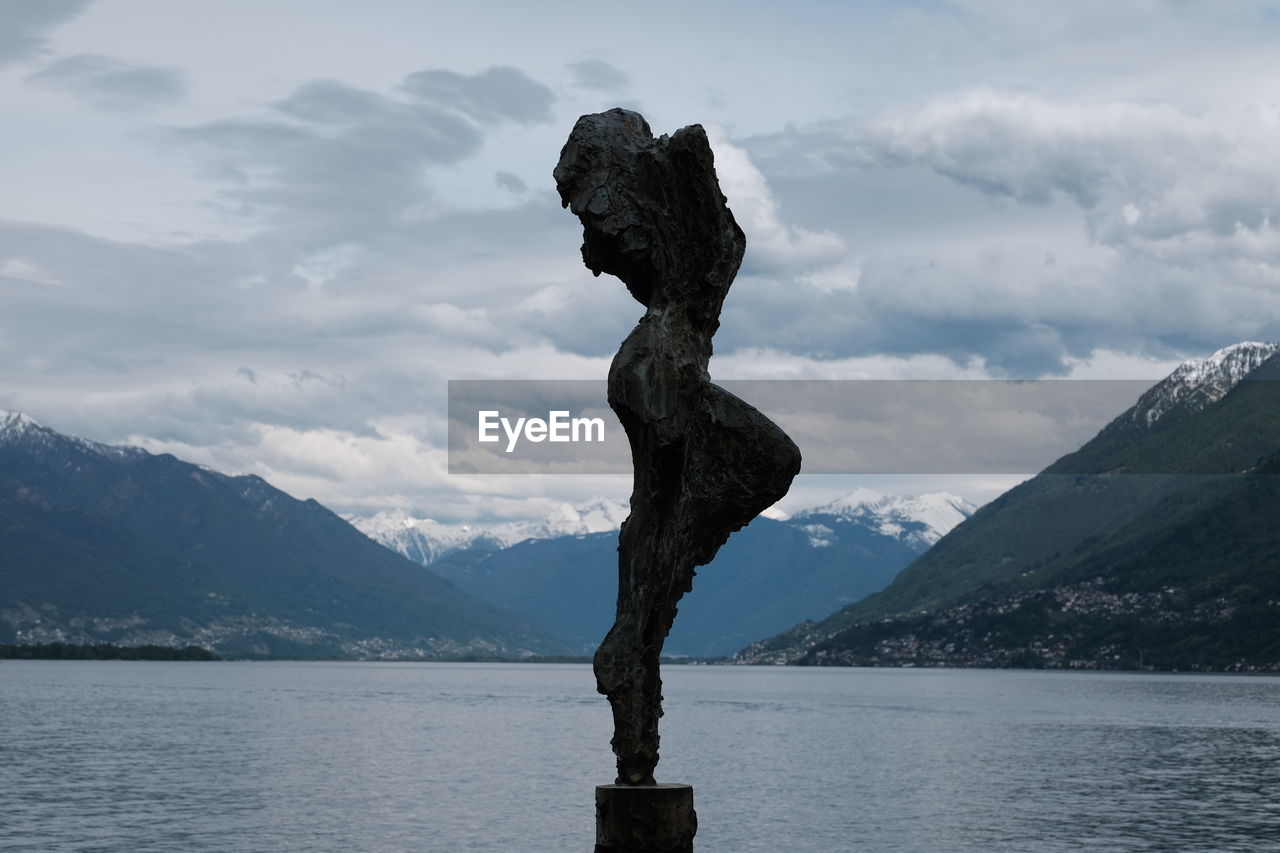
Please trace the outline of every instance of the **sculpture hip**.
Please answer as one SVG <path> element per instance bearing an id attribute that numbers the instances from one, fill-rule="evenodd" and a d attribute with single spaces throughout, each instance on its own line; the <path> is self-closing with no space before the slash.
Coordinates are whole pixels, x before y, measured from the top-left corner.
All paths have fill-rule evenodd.
<path id="1" fill-rule="evenodd" d="M 580 118 L 563 149 L 554 174 L 561 198 L 584 226 L 583 260 L 593 272 L 615 274 L 648 310 L 622 344 L 608 371 L 608 399 L 629 437 L 634 470 L 631 512 L 619 536 L 619 581 L 616 621 L 595 654 L 596 684 L 612 705 L 619 784 L 651 784 L 659 755 L 658 720 L 662 713 L 659 659 L 682 595 L 691 590 L 696 567 L 710 561 L 729 535 L 785 495 L 800 466 L 800 452 L 786 434 L 755 408 L 710 382 L 707 370 L 721 307 L 743 257 L 746 241 L 719 189 L 706 133 L 697 124 L 655 140 L 642 116 L 618 109 Z"/>

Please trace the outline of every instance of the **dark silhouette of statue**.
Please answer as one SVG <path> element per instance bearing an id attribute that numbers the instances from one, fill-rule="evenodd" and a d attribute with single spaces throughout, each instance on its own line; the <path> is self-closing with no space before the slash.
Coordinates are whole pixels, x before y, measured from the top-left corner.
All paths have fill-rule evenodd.
<path id="1" fill-rule="evenodd" d="M 746 240 L 720 191 L 706 134 L 698 124 L 655 139 L 643 117 L 625 109 L 580 117 L 562 151 L 554 175 L 562 202 L 581 220 L 584 229 L 583 262 L 598 276 L 602 271 L 618 277 L 647 311 L 613 358 L 608 377 L 608 399 L 629 437 L 634 470 L 631 510 L 619 536 L 619 583 L 616 621 L 596 652 L 594 666 L 598 688 L 612 706 L 619 785 L 652 785 L 659 756 L 658 718 L 662 715 L 659 658 L 683 594 L 691 590 L 696 567 L 708 563 L 730 535 L 785 495 L 800 466 L 800 452 L 787 435 L 759 411 L 709 381 L 708 365 L 722 304 L 743 258 Z"/>

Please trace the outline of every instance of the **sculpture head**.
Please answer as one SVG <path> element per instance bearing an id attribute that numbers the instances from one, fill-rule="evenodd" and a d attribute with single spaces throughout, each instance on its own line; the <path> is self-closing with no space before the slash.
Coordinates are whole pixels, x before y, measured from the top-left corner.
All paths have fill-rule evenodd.
<path id="1" fill-rule="evenodd" d="M 695 326 L 714 332 L 723 299 L 741 263 L 746 239 L 729 209 L 715 177 L 712 153 L 704 129 L 696 124 L 655 140 L 642 115 L 617 108 L 578 119 L 553 173 L 563 205 L 578 216 L 584 227 L 583 261 L 595 275 L 605 272 L 620 278 L 634 297 L 648 308 L 682 307 Z"/>

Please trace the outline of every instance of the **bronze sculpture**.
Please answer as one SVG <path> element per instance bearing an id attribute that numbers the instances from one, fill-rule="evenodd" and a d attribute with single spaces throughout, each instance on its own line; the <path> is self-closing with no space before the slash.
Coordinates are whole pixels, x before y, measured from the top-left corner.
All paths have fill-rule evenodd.
<path id="1" fill-rule="evenodd" d="M 562 151 L 554 175 L 563 205 L 579 217 L 584 228 L 583 261 L 597 276 L 603 271 L 619 278 L 647 312 L 622 344 L 608 371 L 608 400 L 624 427 L 631 446 L 634 471 L 631 511 L 619 536 L 619 585 L 616 622 L 596 652 L 594 666 L 598 689 L 612 705 L 618 785 L 652 786 L 659 757 L 658 719 L 662 715 L 659 658 L 682 595 L 691 589 L 696 567 L 708 563 L 730 535 L 785 495 L 800 466 L 800 452 L 787 435 L 759 411 L 710 382 L 707 367 L 723 301 L 742 261 L 746 240 L 720 191 L 706 134 L 698 124 L 655 139 L 643 117 L 625 109 L 580 117 Z"/>

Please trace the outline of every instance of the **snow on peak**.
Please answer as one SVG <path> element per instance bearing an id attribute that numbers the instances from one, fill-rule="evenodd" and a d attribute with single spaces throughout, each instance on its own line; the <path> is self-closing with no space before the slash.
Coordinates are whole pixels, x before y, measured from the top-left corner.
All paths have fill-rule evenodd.
<path id="1" fill-rule="evenodd" d="M 851 514 L 856 515 L 862 515 L 869 509 L 882 504 L 887 500 L 891 501 L 895 499 L 868 488 L 860 487 L 853 491 L 818 509 L 833 515 Z"/>
<path id="2" fill-rule="evenodd" d="M 834 532 L 829 526 L 818 524 L 801 525 L 801 530 L 807 534 L 809 546 L 815 548 L 828 547 L 834 543 Z"/>
<path id="3" fill-rule="evenodd" d="M 544 539 L 570 535 L 583 535 L 617 529 L 630 511 L 627 502 L 598 497 L 577 505 L 563 503 L 542 520 L 485 524 L 447 524 L 428 518 L 416 518 L 401 509 L 381 512 L 369 517 L 348 516 L 347 520 L 368 537 L 425 566 L 449 552 L 473 547 L 504 548 L 529 539 Z"/>
<path id="4" fill-rule="evenodd" d="M 33 444 L 46 449 L 73 446 L 98 456 L 114 459 L 130 458 L 140 454 L 145 455 L 146 451 L 139 448 L 126 445 L 106 445 L 73 435 L 65 435 L 50 428 L 21 413 L 0 411 L 0 443 L 21 441 L 28 444 Z"/>
<path id="5" fill-rule="evenodd" d="M 366 517 L 347 516 L 347 520 L 368 537 L 415 561 L 425 565 L 451 551 L 472 546 L 486 536 L 486 531 L 474 525 L 460 524 L 445 524 L 430 518 L 415 518 L 402 509 L 394 509 Z"/>
<path id="6" fill-rule="evenodd" d="M 1218 401 L 1250 373 L 1280 350 L 1280 344 L 1248 341 L 1222 348 L 1206 358 L 1186 360 L 1151 391 L 1152 402 L 1135 413 L 1135 418 L 1141 417 L 1149 427 L 1178 405 L 1186 405 L 1198 411 Z"/>
<path id="7" fill-rule="evenodd" d="M 541 520 L 485 524 L 447 524 L 428 518 L 417 518 L 401 509 L 381 512 L 369 517 L 347 516 L 347 520 L 367 536 L 425 566 L 454 551 L 477 548 L 496 551 L 523 541 L 585 535 L 617 530 L 630 511 L 628 502 L 598 497 L 578 504 L 562 503 Z M 975 511 L 976 507 L 961 497 L 943 492 L 914 496 L 887 496 L 870 489 L 861 488 L 826 505 L 796 513 L 786 520 L 804 532 L 812 548 L 831 547 L 839 538 L 829 518 L 850 522 L 915 545 L 928 547 Z"/>
<path id="8" fill-rule="evenodd" d="M 6 437 L 22 435 L 32 430 L 43 427 L 38 422 L 19 412 L 11 412 L 0 410 L 0 436 Z"/>
<path id="9" fill-rule="evenodd" d="M 119 458 L 143 451 L 131 447 L 106 445 L 73 435 L 64 435 L 21 413 L 0 411 L 0 442 L 34 444 L 44 448 L 63 447 L 71 445 L 94 454 L 110 458 Z"/>
<path id="10" fill-rule="evenodd" d="M 884 495 L 868 488 L 860 488 L 828 504 L 793 515 L 793 520 L 800 520 L 814 516 L 833 516 L 842 520 L 860 522 L 884 535 L 916 542 L 920 544 L 931 545 L 974 512 L 977 508 L 964 498 L 945 492 L 932 493 L 916 496 L 898 496 Z"/>
<path id="11" fill-rule="evenodd" d="M 563 503 L 542 521 L 507 524 L 495 529 L 510 536 L 520 536 L 515 541 L 530 538 L 549 538 L 565 535 L 584 535 L 618 529 L 629 513 L 629 506 L 627 502 L 600 497 L 596 497 L 577 505 Z"/>

